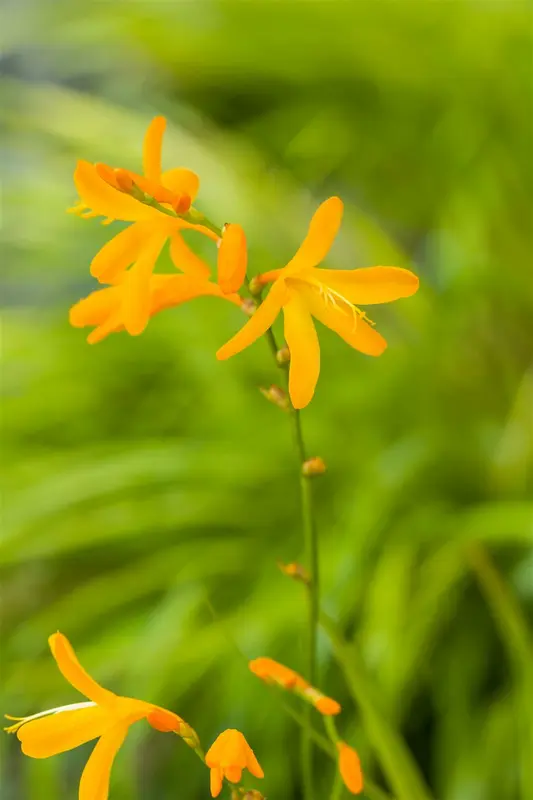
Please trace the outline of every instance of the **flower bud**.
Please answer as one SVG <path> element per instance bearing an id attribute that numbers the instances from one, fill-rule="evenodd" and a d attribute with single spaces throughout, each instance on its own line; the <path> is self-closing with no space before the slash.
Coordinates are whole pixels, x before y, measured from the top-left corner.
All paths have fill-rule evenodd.
<path id="1" fill-rule="evenodd" d="M 248 287 L 251 294 L 255 297 L 259 297 L 262 293 L 263 285 L 261 281 L 260 276 L 254 276 L 249 282 Z"/>
<path id="2" fill-rule="evenodd" d="M 302 466 L 302 474 L 306 477 L 312 477 L 324 474 L 326 470 L 326 466 L 325 463 L 321 457 L 314 457 L 305 461 Z"/>
<path id="3" fill-rule="evenodd" d="M 179 194 L 174 197 L 171 203 L 172 208 L 178 215 L 186 213 L 189 209 L 192 201 L 190 196 L 186 194 Z"/>
<path id="4" fill-rule="evenodd" d="M 290 353 L 289 348 L 285 346 L 278 350 L 276 354 L 276 359 L 277 363 L 281 366 L 288 364 L 290 361 Z"/>
<path id="5" fill-rule="evenodd" d="M 278 561 L 278 567 L 283 574 L 307 585 L 310 585 L 310 575 L 307 569 L 301 565 L 294 562 L 288 564 L 284 564 Z"/>
<path id="6" fill-rule="evenodd" d="M 134 182 L 130 174 L 126 170 L 121 168 L 114 169 L 115 182 L 120 191 L 127 193 L 131 193 L 133 188 Z"/>
<path id="7" fill-rule="evenodd" d="M 250 317 L 254 314 L 257 309 L 257 305 L 256 305 L 255 301 L 250 298 L 244 298 L 241 304 L 241 307 L 245 314 Z"/>
<path id="8" fill-rule="evenodd" d="M 200 747 L 200 741 L 198 736 L 195 730 L 185 722 L 182 722 L 180 726 L 179 735 L 191 749 L 195 750 Z"/>
<path id="9" fill-rule="evenodd" d="M 261 387 L 260 390 L 263 395 L 267 400 L 285 411 L 290 410 L 290 404 L 289 399 L 285 391 L 281 388 L 275 385 L 271 385 L 269 389 Z"/>

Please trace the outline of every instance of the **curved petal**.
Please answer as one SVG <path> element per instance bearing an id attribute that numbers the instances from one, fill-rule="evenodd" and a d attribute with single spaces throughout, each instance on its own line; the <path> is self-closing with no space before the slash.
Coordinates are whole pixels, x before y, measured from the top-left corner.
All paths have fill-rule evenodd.
<path id="1" fill-rule="evenodd" d="M 114 283 L 116 278 L 134 262 L 138 256 L 144 241 L 149 235 L 152 227 L 151 223 L 134 223 L 119 233 L 104 245 L 92 260 L 90 268 L 91 274 L 102 283 Z"/>
<path id="2" fill-rule="evenodd" d="M 166 125 L 166 119 L 162 116 L 157 116 L 151 122 L 146 132 L 143 144 L 143 170 L 145 177 L 151 180 L 159 182 L 161 174 L 161 163 L 162 141 Z"/>
<path id="3" fill-rule="evenodd" d="M 308 405 L 313 396 L 320 371 L 320 351 L 318 339 L 313 321 L 310 313 L 300 295 L 295 291 L 292 295 L 290 300 L 284 307 L 284 334 L 290 352 L 289 379 L 289 394 L 294 408 L 300 409 Z"/>
<path id="4" fill-rule="evenodd" d="M 95 165 L 85 161 L 79 161 L 74 173 L 74 182 L 83 203 L 94 212 L 96 216 L 100 215 L 108 218 L 126 221 L 159 220 L 164 215 L 156 209 L 140 202 L 129 195 L 114 188 L 104 181 L 99 175 Z"/>
<path id="5" fill-rule="evenodd" d="M 223 781 L 223 773 L 221 767 L 212 767 L 210 770 L 210 789 L 212 797 L 215 798 L 219 795 L 222 789 Z"/>
<path id="6" fill-rule="evenodd" d="M 247 253 L 245 232 L 239 224 L 229 224 L 225 226 L 218 252 L 217 265 L 218 283 L 224 293 L 238 292 L 245 280 L 247 264 Z"/>
<path id="7" fill-rule="evenodd" d="M 210 268 L 205 262 L 190 249 L 179 232 L 175 232 L 170 239 L 170 255 L 175 267 L 188 275 L 208 279 L 210 275 Z"/>
<path id="8" fill-rule="evenodd" d="M 150 316 L 152 304 L 151 297 L 151 277 L 157 259 L 167 237 L 167 233 L 158 230 L 148 239 L 135 264 L 126 274 L 124 282 L 124 290 L 122 300 L 122 320 L 125 328 L 130 335 L 139 335 L 143 331 L 147 324 Z"/>
<path id="9" fill-rule="evenodd" d="M 22 752 L 26 755 L 35 758 L 46 758 L 73 749 L 102 735 L 112 723 L 110 713 L 100 706 L 63 711 L 29 722 L 21 726 L 17 732 L 17 736 L 21 743 Z"/>
<path id="10" fill-rule="evenodd" d="M 231 764 L 225 768 L 225 774 L 227 779 L 231 782 L 236 783 L 240 781 L 242 776 L 242 767 L 234 764 Z"/>
<path id="11" fill-rule="evenodd" d="M 89 699 L 98 704 L 104 705 L 114 701 L 117 696 L 99 685 L 85 670 L 80 664 L 68 639 L 62 633 L 58 632 L 49 637 L 49 647 L 61 673 L 70 684 Z"/>
<path id="12" fill-rule="evenodd" d="M 163 186 L 169 189 L 176 194 L 184 194 L 190 197 L 192 202 L 196 198 L 199 188 L 199 178 L 197 174 L 188 169 L 179 167 L 163 172 L 160 179 Z"/>
<path id="13" fill-rule="evenodd" d="M 351 346 L 365 354 L 375 356 L 381 355 L 387 346 L 386 340 L 370 325 L 355 312 L 351 314 L 348 307 L 327 301 L 319 292 L 302 281 L 298 281 L 300 293 L 304 299 L 306 305 L 313 316 L 340 336 Z"/>
<path id="14" fill-rule="evenodd" d="M 108 287 L 110 288 L 100 289 L 93 292 L 73 305 L 69 312 L 69 322 L 74 327 L 80 328 L 89 325 L 97 325 L 101 324 L 119 307 L 120 301 L 120 287 Z"/>
<path id="15" fill-rule="evenodd" d="M 87 337 L 87 343 L 92 345 L 100 342 L 112 333 L 120 331 L 124 329 L 119 311 L 118 311 L 111 315 L 106 320 L 96 327 L 94 329 Z"/>
<path id="16" fill-rule="evenodd" d="M 264 773 L 252 749 L 250 747 L 247 753 L 247 762 L 246 766 L 252 775 L 258 778 L 264 778 Z"/>
<path id="17" fill-rule="evenodd" d="M 220 297 L 240 305 L 242 299 L 237 295 L 224 295 L 218 285 L 205 279 L 187 275 L 159 275 L 154 277 L 153 283 L 152 310 L 153 315 L 164 308 L 174 307 L 197 297 L 210 295 Z"/>
<path id="18" fill-rule="evenodd" d="M 79 800 L 107 800 L 109 793 L 109 784 L 112 765 L 115 757 L 127 734 L 129 726 L 128 722 L 121 720 L 114 725 L 105 733 L 101 737 L 97 743 L 82 773 L 79 789 Z"/>
<path id="19" fill-rule="evenodd" d="M 245 325 L 224 345 L 218 351 L 216 355 L 217 359 L 224 360 L 236 354 L 254 342 L 271 327 L 288 297 L 288 293 L 284 281 L 280 280 L 273 285 L 268 295 Z"/>
<path id="20" fill-rule="evenodd" d="M 296 254 L 286 266 L 287 274 L 296 272 L 302 269 L 315 266 L 323 261 L 329 251 L 338 232 L 341 223 L 343 212 L 343 204 L 339 197 L 332 197 L 321 204 L 313 216 L 309 226 L 307 234 Z"/>
<path id="21" fill-rule="evenodd" d="M 391 302 L 401 298 L 413 295 L 419 289 L 419 279 L 415 274 L 406 269 L 394 267 L 378 266 L 351 270 L 310 269 L 311 276 L 340 294 L 355 305 L 364 305 Z"/>

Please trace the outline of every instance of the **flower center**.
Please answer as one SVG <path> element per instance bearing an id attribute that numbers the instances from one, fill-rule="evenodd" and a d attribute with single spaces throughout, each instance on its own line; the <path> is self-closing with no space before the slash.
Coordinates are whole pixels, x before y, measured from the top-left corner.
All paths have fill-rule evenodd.
<path id="1" fill-rule="evenodd" d="M 306 275 L 305 282 L 308 284 L 317 292 L 324 301 L 326 306 L 330 305 L 353 319 L 353 331 L 355 329 L 358 319 L 362 319 L 374 327 L 375 323 L 369 319 L 366 313 L 353 304 L 345 297 L 340 293 L 315 278 L 308 278 Z"/>

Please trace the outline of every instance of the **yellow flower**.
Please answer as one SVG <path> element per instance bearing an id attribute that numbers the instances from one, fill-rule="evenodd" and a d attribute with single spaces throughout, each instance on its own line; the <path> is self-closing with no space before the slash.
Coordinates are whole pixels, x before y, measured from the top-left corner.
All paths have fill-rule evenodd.
<path id="1" fill-rule="evenodd" d="M 80 664 L 68 640 L 59 632 L 48 638 L 52 653 L 62 674 L 71 685 L 88 698 L 89 702 L 82 702 L 53 709 L 24 718 L 17 719 L 17 723 L 5 729 L 18 735 L 23 753 L 34 758 L 46 758 L 75 748 L 94 739 L 98 741 L 83 771 L 79 789 L 79 800 L 108 800 L 110 774 L 114 758 L 132 724 L 144 718 L 154 729 L 164 732 L 175 732 L 190 742 L 197 743 L 196 734 L 181 718 L 172 712 L 147 702 L 119 696 L 101 686 L 93 680 Z"/>
<path id="2" fill-rule="evenodd" d="M 339 757 L 338 767 L 343 781 L 347 789 L 353 794 L 360 794 L 363 790 L 363 776 L 359 757 L 356 751 L 344 742 L 337 742 Z"/>
<path id="3" fill-rule="evenodd" d="M 386 341 L 372 326 L 358 306 L 388 302 L 414 294 L 418 290 L 419 280 L 411 271 L 394 267 L 375 267 L 352 270 L 316 269 L 326 256 L 340 227 L 343 210 L 342 201 L 336 196 L 323 202 L 312 218 L 307 235 L 294 257 L 284 268 L 263 274 L 256 283 L 264 284 L 273 281 L 269 294 L 251 318 L 236 335 L 219 350 L 216 356 L 220 359 L 227 359 L 251 344 L 271 326 L 283 308 L 285 338 L 290 351 L 289 391 L 293 405 L 297 409 L 305 407 L 312 398 L 320 371 L 320 350 L 313 317 L 332 329 L 354 348 L 368 355 L 379 356 L 386 347 Z"/>
<path id="4" fill-rule="evenodd" d="M 124 305 L 125 281 L 123 276 L 116 285 L 95 291 L 74 305 L 70 310 L 70 323 L 75 327 L 95 326 L 93 331 L 89 334 L 87 341 L 91 344 L 99 342 L 111 333 L 120 331 L 125 329 Z M 223 298 L 238 305 L 242 304 L 238 294 L 224 295 L 219 285 L 204 278 L 187 275 L 151 275 L 147 292 L 138 296 L 140 301 L 147 304 L 149 318 L 165 308 L 176 306 L 200 296 L 211 295 Z"/>
<path id="5" fill-rule="evenodd" d="M 270 658 L 260 657 L 248 663 L 250 670 L 267 684 L 275 684 L 298 695 L 311 704 L 321 713 L 325 716 L 331 716 L 340 713 L 341 707 L 338 702 L 326 696 L 295 671 Z"/>
<path id="6" fill-rule="evenodd" d="M 206 754 L 205 763 L 210 769 L 210 785 L 212 797 L 217 797 L 221 791 L 224 778 L 231 782 L 236 783 L 240 781 L 243 769 L 247 768 L 251 774 L 258 778 L 264 778 L 263 771 L 253 752 L 242 733 L 234 729 L 227 729 L 219 735 Z"/>
<path id="7" fill-rule="evenodd" d="M 204 225 L 192 223 L 182 218 L 171 216 L 143 201 L 152 198 L 165 208 L 180 213 L 187 211 L 196 196 L 199 186 L 198 176 L 188 169 L 178 168 L 161 172 L 161 150 L 166 121 L 163 117 L 156 117 L 149 126 L 145 137 L 143 153 L 143 176 L 124 169 L 113 169 L 106 165 L 79 161 L 74 174 L 74 181 L 81 200 L 71 211 L 85 218 L 103 216 L 106 222 L 120 220 L 134 223 L 106 243 L 91 262 L 91 274 L 103 283 L 113 284 L 123 275 L 123 303 L 122 324 L 132 336 L 141 333 L 148 321 L 151 306 L 148 301 L 151 273 L 165 242 L 170 238 L 170 254 L 175 264 L 182 272 L 197 277 L 207 278 L 210 274 L 207 265 L 191 251 L 182 238 L 180 231 L 185 228 L 195 229 L 217 241 L 217 235 Z"/>

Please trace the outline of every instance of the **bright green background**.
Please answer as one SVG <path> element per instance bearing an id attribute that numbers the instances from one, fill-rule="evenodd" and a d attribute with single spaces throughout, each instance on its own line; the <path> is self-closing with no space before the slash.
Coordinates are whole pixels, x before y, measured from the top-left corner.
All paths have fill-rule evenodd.
<path id="1" fill-rule="evenodd" d="M 91 673 L 112 689 L 170 706 L 196 728 L 206 746 L 227 726 L 243 729 L 265 769 L 264 791 L 270 800 L 299 799 L 298 731 L 262 684 L 247 671 L 245 658 L 268 654 L 301 669 L 304 604 L 301 588 L 280 574 L 275 561 L 302 557 L 296 477 L 288 420 L 256 390 L 278 379 L 262 341 L 226 364 L 213 354 L 244 320 L 232 306 L 207 298 L 158 316 L 139 339 L 120 334 L 93 348 L 67 322 L 68 307 L 92 288 L 87 264 L 114 229 L 64 215 L 75 198 L 71 175 L 77 157 L 139 169 L 143 131 L 155 113 L 169 117 L 164 165 L 193 167 L 202 179 L 198 206 L 220 223 L 238 220 L 248 232 L 251 272 L 282 266 L 293 253 L 318 202 L 336 193 L 346 201 L 344 226 L 327 264 L 339 268 L 391 263 L 414 268 L 422 280 L 418 296 L 370 312 L 391 345 L 381 359 L 367 359 L 321 328 L 323 367 L 317 393 L 303 419 L 309 450 L 325 458 L 329 472 L 316 488 L 323 571 L 323 604 L 357 646 L 350 664 L 364 664 L 370 689 L 359 683 L 355 693 L 377 707 L 393 735 L 402 734 L 437 800 L 529 800 L 533 797 L 531 635 L 533 600 L 532 410 L 533 406 L 532 133 L 531 5 L 509 2 L 390 3 L 386 2 L 94 2 L 44 1 L 5 7 L 7 46 L 2 92 L 4 191 L 3 253 L 5 519 L 1 553 L 4 617 L 2 658 L 5 712 L 22 714 L 81 699 L 60 677 L 47 650 L 46 637 L 58 628 L 70 637 Z M 143 722 L 133 729 L 113 769 L 111 800 L 208 798 L 206 769 L 179 740 L 150 731 Z M 5 800 L 73 798 L 89 747 L 46 761 L 31 761 L 8 736 L 2 738 Z M 325 636 L 320 640 L 321 687 L 343 703 L 340 730 L 359 750 L 368 775 L 384 788 L 391 787 L 380 739 L 352 699 Z M 328 798 L 333 764 L 317 757 L 317 797 Z"/>

